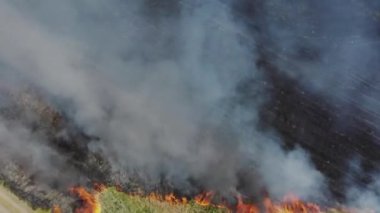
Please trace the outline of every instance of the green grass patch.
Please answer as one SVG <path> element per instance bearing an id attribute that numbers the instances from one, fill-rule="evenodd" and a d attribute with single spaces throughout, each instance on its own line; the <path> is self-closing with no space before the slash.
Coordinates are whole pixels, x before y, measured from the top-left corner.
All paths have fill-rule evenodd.
<path id="1" fill-rule="evenodd" d="M 211 213 L 226 213 L 229 212 L 225 209 L 210 206 L 206 206 L 206 207 L 198 205 L 193 202 L 189 202 L 188 204 L 172 204 L 151 199 L 142 197 L 129 195 L 125 193 L 119 192 L 114 188 L 109 188 L 100 194 L 100 200 L 102 208 L 102 213 L 163 213 L 161 212 L 170 213 L 176 213 L 180 212 L 187 213 L 200 213 L 204 212 Z"/>

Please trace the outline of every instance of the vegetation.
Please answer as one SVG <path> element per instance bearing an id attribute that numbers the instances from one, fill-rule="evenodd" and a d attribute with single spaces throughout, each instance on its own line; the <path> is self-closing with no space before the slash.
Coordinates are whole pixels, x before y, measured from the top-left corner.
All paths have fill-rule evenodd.
<path id="1" fill-rule="evenodd" d="M 186 213 L 225 213 L 230 212 L 226 209 L 210 206 L 202 206 L 190 201 L 188 204 L 176 204 L 160 201 L 138 196 L 129 195 L 125 193 L 119 192 L 113 187 L 112 187 L 105 190 L 99 194 L 99 200 L 101 208 L 101 213 L 173 213 L 181 212 Z M 33 210 L 27 203 L 21 200 L 14 195 L 0 182 L 0 193 L 2 193 L 0 197 L 0 207 L 12 213 L 51 213 L 51 209 L 37 209 Z M 355 211 L 347 211 L 335 209 L 330 209 L 325 213 L 338 213 L 357 212 Z"/>
<path id="2" fill-rule="evenodd" d="M 161 212 L 170 213 L 176 213 L 180 212 L 187 213 L 200 213 L 204 212 L 211 213 L 225 213 L 228 211 L 225 209 L 209 206 L 201 206 L 191 202 L 185 205 L 181 204 L 172 204 L 168 203 L 141 197 L 137 196 L 133 196 L 123 193 L 119 192 L 114 188 L 110 188 L 101 193 L 100 198 L 102 209 L 101 213 L 129 213 L 127 212 L 136 213 L 163 213 Z"/>
<path id="3" fill-rule="evenodd" d="M 0 207 L 5 210 L 12 213 L 50 213 L 50 210 L 37 209 L 33 210 L 25 201 L 23 201 L 13 194 L 5 187 L 3 182 L 0 181 Z"/>

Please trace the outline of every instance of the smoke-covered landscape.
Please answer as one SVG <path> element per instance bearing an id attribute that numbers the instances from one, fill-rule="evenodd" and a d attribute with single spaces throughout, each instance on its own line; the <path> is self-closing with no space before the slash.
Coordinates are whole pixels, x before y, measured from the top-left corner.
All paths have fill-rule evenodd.
<path id="1" fill-rule="evenodd" d="M 35 209 L 49 209 L 53 212 L 107 212 L 113 204 L 101 203 L 98 210 L 87 208 L 90 202 L 87 198 L 110 188 L 103 197 L 108 200 L 115 191 L 140 198 L 153 197 L 156 201 L 179 204 L 193 200 L 200 206 L 222 207 L 227 211 L 244 213 L 265 212 L 334 212 L 380 212 L 380 206 L 380 50 L 380 2 L 376 0 L 303 0 L 107 0 L 28 1 L 24 0 L 0 0 L 0 180 L 4 186 Z M 159 205 L 153 212 L 193 212 L 182 206 L 169 210 Z M 297 196 L 290 202 L 282 200 L 290 195 Z M 195 206 L 194 212 L 208 212 Z M 296 202 L 305 207 L 291 207 Z"/>

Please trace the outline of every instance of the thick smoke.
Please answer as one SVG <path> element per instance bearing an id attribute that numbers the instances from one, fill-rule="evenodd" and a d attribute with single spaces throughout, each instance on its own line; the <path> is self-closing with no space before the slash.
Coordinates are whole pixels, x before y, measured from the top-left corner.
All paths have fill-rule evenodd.
<path id="1" fill-rule="evenodd" d="M 299 147 L 291 151 L 284 151 L 280 145 L 281 137 L 274 131 L 263 131 L 258 129 L 259 109 L 268 98 L 269 94 L 265 89 L 250 87 L 259 94 L 249 100 L 249 107 L 239 101 L 238 87 L 248 80 L 259 81 L 264 80 L 263 73 L 255 66 L 260 51 L 256 45 L 261 40 L 251 35 L 245 23 L 245 19 L 235 15 L 230 4 L 222 1 L 121 1 L 115 0 L 29 1 L 20 0 L 16 1 L 0 0 L 0 56 L 2 81 L 9 81 L 12 88 L 24 87 L 24 84 L 39 88 L 48 100 L 67 115 L 88 134 L 100 138 L 89 143 L 90 150 L 102 152 L 110 162 L 114 171 L 137 171 L 150 185 L 161 181 L 162 176 L 177 188 L 186 189 L 191 188 L 189 179 L 194 179 L 207 188 L 224 192 L 239 190 L 239 174 L 254 174 L 245 178 L 257 189 L 265 189 L 273 196 L 280 197 L 289 192 L 298 194 L 303 198 L 318 197 L 324 188 L 324 178 L 312 165 L 307 154 Z M 60 159 L 64 157 L 34 141 L 44 140 L 42 136 L 36 135 L 23 127 L 7 127 L 6 122 L 2 122 L 0 131 L 4 131 L 1 137 L 1 144 L 9 147 L 12 157 L 24 156 L 24 150 L 15 147 L 31 146 L 27 154 L 34 160 L 30 168 L 41 173 L 51 173 L 51 168 L 60 169 Z M 287 41 L 287 29 L 281 30 L 280 23 L 270 21 L 269 37 L 279 42 L 274 46 L 281 50 L 292 50 L 299 40 Z M 309 61 L 297 66 L 308 67 L 315 89 L 324 86 L 316 83 L 331 78 L 331 73 L 319 76 L 314 72 L 328 67 L 332 71 L 335 67 Z M 307 74 L 295 71 L 291 75 L 308 80 Z M 276 58 L 279 66 L 289 68 L 283 58 Z M 279 3 L 278 7 L 268 7 L 280 13 L 284 5 Z M 334 55 L 333 61 L 340 61 L 348 57 Z M 376 51 L 365 44 L 361 44 L 363 50 Z M 279 54 L 294 56 L 295 52 Z M 347 40 L 337 46 L 344 47 Z M 337 69 L 345 74 L 344 69 Z M 299 5 L 301 11 L 304 5 Z"/>
<path id="2" fill-rule="evenodd" d="M 287 2 L 279 0 L 274 0 L 263 3 L 261 15 L 264 30 L 263 37 L 268 43 L 262 48 L 275 55 L 275 63 L 283 72 L 300 82 L 306 87 L 317 93 L 322 94 L 347 114 L 364 111 L 363 115 L 372 122 L 375 129 L 379 129 L 378 114 L 379 104 L 378 100 L 379 96 L 379 77 L 378 73 L 380 53 L 379 48 L 379 21 L 378 12 L 380 5 L 378 1 L 356 0 L 346 1 L 343 5 L 341 1 L 297 1 Z M 343 116 L 342 120 L 338 121 L 337 125 L 343 125 L 345 120 L 347 116 Z"/>
<path id="3" fill-rule="evenodd" d="M 379 197 L 380 189 L 379 174 L 376 174 L 372 175 L 373 180 L 365 187 L 363 187 L 354 182 L 347 182 L 350 186 L 349 190 L 347 191 L 348 197 L 347 201 L 350 205 L 358 207 L 362 209 L 371 209 L 375 210 L 380 208 L 380 199 Z M 356 166 L 352 167 L 355 172 L 362 172 L 364 171 L 360 171 L 360 166 L 356 162 L 352 164 Z"/>
<path id="4" fill-rule="evenodd" d="M 319 165 L 319 169 L 328 168 L 323 170 L 331 177 L 344 180 L 344 187 L 340 188 L 341 193 L 346 194 L 348 203 L 358 206 L 380 209 L 378 186 L 378 170 L 379 142 L 379 111 L 380 107 L 379 74 L 380 62 L 379 12 L 380 6 L 379 1 L 362 0 L 336 1 L 292 1 L 271 0 L 267 1 L 238 1 L 237 6 L 239 10 L 238 14 L 244 21 L 259 45 L 259 50 L 263 69 L 271 79 L 281 80 L 286 83 L 273 83 L 283 91 L 274 93 L 287 96 L 291 100 L 299 101 L 291 106 L 300 106 L 300 113 L 295 112 L 287 117 L 289 124 L 288 128 L 292 128 L 291 122 L 294 121 L 309 127 L 325 125 L 327 131 L 320 133 L 317 127 L 313 130 L 302 129 L 298 131 L 283 131 L 289 134 L 294 134 L 293 140 L 309 140 L 298 142 L 314 153 L 313 158 L 315 162 L 326 162 Z M 322 134 L 329 135 L 329 142 L 315 141 Z M 292 115 L 303 116 L 304 121 L 295 120 Z M 328 159 L 316 159 L 323 156 Z M 314 126 L 313 122 L 321 122 Z M 338 172 L 329 172 L 334 169 Z M 352 168 L 351 164 L 357 165 Z"/>

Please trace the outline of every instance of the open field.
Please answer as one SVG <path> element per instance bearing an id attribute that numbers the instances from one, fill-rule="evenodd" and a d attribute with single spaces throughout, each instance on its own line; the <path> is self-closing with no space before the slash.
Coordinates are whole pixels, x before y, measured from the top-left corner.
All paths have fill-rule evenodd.
<path id="1" fill-rule="evenodd" d="M 135 196 L 119 192 L 115 188 L 111 187 L 98 194 L 98 200 L 100 203 L 100 209 L 94 210 L 90 213 L 179 213 L 177 212 L 186 213 L 226 213 L 231 212 L 227 209 L 208 206 L 203 206 L 196 204 L 192 201 L 187 204 L 176 204 L 150 199 L 145 197 Z M 0 213 L 50 213 L 52 210 L 33 209 L 25 202 L 21 200 L 9 191 L 7 188 L 0 184 Z M 331 209 L 323 212 L 328 213 L 339 213 L 358 212 L 356 211 L 346 211 Z M 282 213 L 283 209 L 275 212 Z M 292 213 L 295 211 L 289 210 L 288 213 Z M 372 211 L 362 211 L 365 212 L 374 212 Z"/>
<path id="2" fill-rule="evenodd" d="M 128 195 L 124 193 L 120 193 L 113 188 L 110 188 L 101 193 L 100 198 L 101 206 L 101 213 L 126 213 L 130 212 L 137 213 L 160 213 L 164 212 L 169 213 L 175 213 L 179 212 L 188 213 L 199 213 L 203 212 L 214 213 L 224 213 L 229 212 L 225 209 L 217 208 L 208 206 L 204 207 L 191 202 L 185 205 L 179 204 L 172 204 L 135 196 Z"/>
<path id="3" fill-rule="evenodd" d="M 37 209 L 39 210 L 34 210 L 23 201 L 18 198 L 2 185 L 0 183 L 0 212 L 3 213 L 46 213 L 50 212 L 47 210 L 43 210 Z"/>

